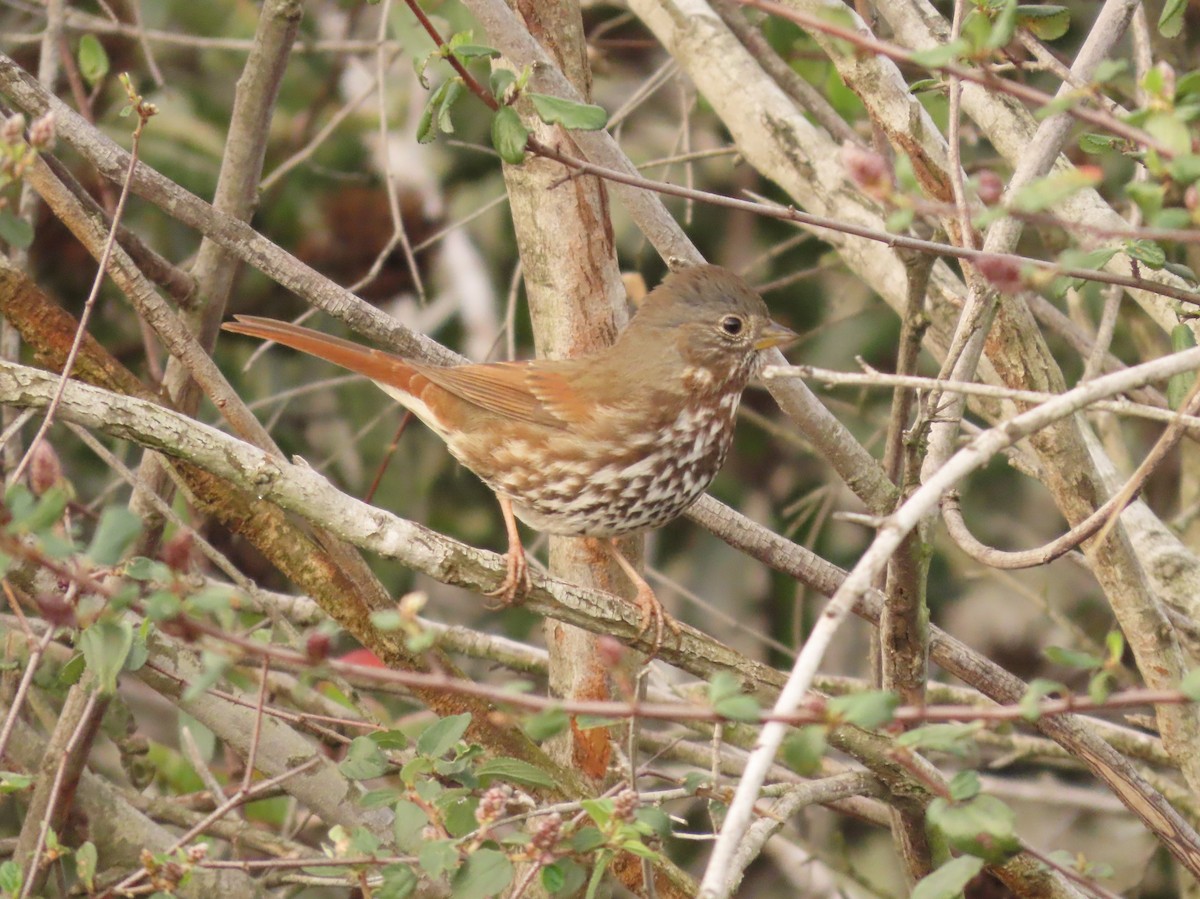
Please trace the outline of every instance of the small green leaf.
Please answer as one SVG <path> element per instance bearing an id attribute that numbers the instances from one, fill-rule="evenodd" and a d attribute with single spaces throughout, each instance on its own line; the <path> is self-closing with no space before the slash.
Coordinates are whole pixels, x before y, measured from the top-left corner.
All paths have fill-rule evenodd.
<path id="1" fill-rule="evenodd" d="M 605 843 L 606 839 L 599 829 L 593 826 L 584 826 L 577 831 L 571 836 L 570 844 L 573 851 L 579 853 L 589 853 Z"/>
<path id="2" fill-rule="evenodd" d="M 91 34 L 84 34 L 80 41 L 77 58 L 80 73 L 90 86 L 94 86 L 108 74 L 110 67 L 108 56 L 103 46 L 97 37 Z"/>
<path id="3" fill-rule="evenodd" d="M 454 841 L 444 839 L 426 841 L 421 847 L 418 854 L 418 863 L 431 880 L 437 880 L 447 873 L 457 869 L 460 860 L 459 854 L 454 845 Z"/>
<path id="4" fill-rule="evenodd" d="M 970 49 L 969 43 L 961 38 L 955 41 L 911 53 L 910 60 L 915 65 L 931 69 L 936 69 L 956 61 Z"/>
<path id="5" fill-rule="evenodd" d="M 1129 240 L 1124 246 L 1124 252 L 1130 257 L 1155 270 L 1161 269 L 1165 265 L 1166 259 L 1165 251 L 1155 242 L 1147 240 Z"/>
<path id="6" fill-rule="evenodd" d="M 587 799 L 580 802 L 581 808 L 602 831 L 612 819 L 616 804 L 610 799 Z"/>
<path id="7" fill-rule="evenodd" d="M 584 715 L 578 715 L 575 720 L 575 727 L 579 730 L 587 730 L 599 728 L 606 728 L 616 726 L 622 724 L 624 719 L 615 717 Z"/>
<path id="8" fill-rule="evenodd" d="M 466 862 L 456 873 L 451 882 L 451 894 L 457 899 L 486 899 L 502 892 L 513 879 L 513 865 L 506 854 L 498 850 L 487 848 L 480 848 L 471 853 Z"/>
<path id="9" fill-rule="evenodd" d="M 462 737 L 471 723 L 470 712 L 439 719 L 426 728 L 417 741 L 417 750 L 420 754 L 434 758 L 439 758 L 448 752 Z"/>
<path id="10" fill-rule="evenodd" d="M 1073 168 L 1054 172 L 1042 178 L 1035 180 L 1018 191 L 1011 202 L 1015 209 L 1026 212 L 1040 212 L 1050 208 L 1080 191 L 1093 187 L 1099 183 L 1100 175 Z"/>
<path id="11" fill-rule="evenodd" d="M 962 856 L 951 860 L 920 880 L 913 888 L 910 899 L 960 899 L 964 888 L 983 868 L 983 860 L 970 856 Z"/>
<path id="12" fill-rule="evenodd" d="M 1097 155 L 1113 150 L 1117 146 L 1123 143 L 1123 139 L 1111 135 L 1096 133 L 1085 133 L 1079 137 L 1079 147 L 1086 153 Z"/>
<path id="13" fill-rule="evenodd" d="M 506 91 L 516 82 L 516 75 L 512 70 L 504 68 L 497 68 L 492 70 L 489 79 L 489 87 L 495 99 L 502 104 L 507 101 Z"/>
<path id="14" fill-rule="evenodd" d="M 1178 155 L 1167 164 L 1167 171 L 1172 179 L 1184 185 L 1189 185 L 1200 180 L 1200 154 L 1193 154 L 1189 153 Z"/>
<path id="15" fill-rule="evenodd" d="M 14 861 L 9 860 L 0 864 L 0 893 L 12 896 L 19 895 L 23 882 L 22 868 Z"/>
<path id="16" fill-rule="evenodd" d="M 993 863 L 1001 863 L 1020 851 L 1020 841 L 1015 832 L 1015 816 L 1011 808 L 998 798 L 985 794 L 980 794 L 965 802 L 955 803 L 939 798 L 933 800 L 927 810 L 927 819 L 942 833 L 953 848 Z"/>
<path id="17" fill-rule="evenodd" d="M 391 864 L 382 868 L 380 872 L 382 880 L 380 884 L 372 890 L 372 895 L 380 899 L 407 899 L 415 890 L 419 882 L 419 877 L 408 864 Z"/>
<path id="18" fill-rule="evenodd" d="M 1195 383 L 1196 376 L 1194 372 L 1189 371 L 1179 373 L 1169 378 L 1167 388 L 1167 401 L 1170 408 L 1174 410 L 1180 409 Z M 1174 352 L 1179 352 L 1196 347 L 1196 341 L 1194 333 L 1191 327 L 1182 323 L 1177 325 L 1172 329 L 1171 336 L 1172 348 Z"/>
<path id="19" fill-rule="evenodd" d="M 8 244 L 13 249 L 27 249 L 33 244 L 34 230 L 30 223 L 17 216 L 7 209 L 0 209 L 0 240 Z"/>
<path id="20" fill-rule="evenodd" d="M 931 724 L 909 730 L 897 738 L 897 743 L 910 749 L 941 752 L 963 757 L 974 747 L 973 739 L 982 727 L 982 722 L 954 724 Z"/>
<path id="21" fill-rule="evenodd" d="M 1104 59 L 1097 64 L 1093 77 L 1096 82 L 1102 84 L 1112 81 L 1129 71 L 1130 65 L 1128 60 L 1121 58 L 1115 59 Z"/>
<path id="22" fill-rule="evenodd" d="M 509 106 L 505 106 L 497 111 L 492 121 L 491 133 L 493 145 L 503 161 L 515 165 L 520 164 L 524 161 L 525 149 L 529 134 L 515 110 Z"/>
<path id="23" fill-rule="evenodd" d="M 827 707 L 830 714 L 834 719 L 866 729 L 878 728 L 890 722 L 893 718 L 895 710 L 901 702 L 898 695 L 889 691 L 869 691 L 863 693 L 837 697 L 829 700 Z"/>
<path id="24" fill-rule="evenodd" d="M 1166 190 L 1164 184 L 1154 184 L 1146 182 L 1134 182 L 1126 185 L 1126 194 L 1141 210 L 1145 218 L 1149 219 L 1158 213 L 1163 207 Z"/>
<path id="25" fill-rule="evenodd" d="M 759 704 L 753 697 L 742 695 L 724 699 L 714 705 L 714 712 L 731 721 L 747 723 L 758 723 L 761 716 L 761 708 Z"/>
<path id="26" fill-rule="evenodd" d="M 34 782 L 34 778 L 30 775 L 9 771 L 0 771 L 0 794 L 5 794 L 24 791 L 29 788 Z"/>
<path id="27" fill-rule="evenodd" d="M 822 725 L 806 725 L 788 734 L 781 747 L 783 759 L 790 768 L 802 776 L 808 777 L 816 774 L 821 769 L 821 763 L 827 748 L 827 728 Z"/>
<path id="28" fill-rule="evenodd" d="M 74 857 L 76 875 L 80 881 L 90 893 L 94 891 L 94 879 L 97 868 L 98 852 L 93 842 L 89 841 L 84 843 L 75 850 Z"/>
<path id="29" fill-rule="evenodd" d="M 403 628 L 404 620 L 397 609 L 381 609 L 370 612 L 370 622 L 375 629 L 385 633 L 395 632 Z"/>
<path id="30" fill-rule="evenodd" d="M 353 780 L 364 780 L 382 776 L 392 767 L 378 745 L 367 736 L 358 736 L 350 743 L 346 756 L 339 765 L 340 773 Z"/>
<path id="31" fill-rule="evenodd" d="M 915 210 L 912 208 L 898 208 L 891 212 L 887 217 L 885 226 L 888 233 L 902 233 L 907 231 L 911 226 L 915 218 Z"/>
<path id="32" fill-rule="evenodd" d="M 1173 112 L 1155 112 L 1149 116 L 1143 125 L 1144 129 L 1176 155 L 1189 153 L 1192 147 L 1190 130 L 1180 117 Z"/>
<path id="33" fill-rule="evenodd" d="M 1019 704 L 1022 715 L 1026 720 L 1035 721 L 1039 718 L 1041 713 L 1039 707 L 1042 699 L 1055 693 L 1069 696 L 1070 692 L 1065 685 L 1059 682 L 1044 678 L 1035 678 L 1029 682 L 1027 689 Z"/>
<path id="34" fill-rule="evenodd" d="M 446 114 L 444 108 L 444 102 L 450 91 L 450 85 L 458 79 L 451 79 L 441 84 L 430 97 L 423 110 L 416 129 L 416 136 L 419 143 L 428 143 L 435 140 L 441 123 Z"/>
<path id="35" fill-rule="evenodd" d="M 138 537 L 142 529 L 142 522 L 140 518 L 124 506 L 111 505 L 103 510 L 86 554 L 96 565 L 107 566 L 115 565 Z"/>
<path id="36" fill-rule="evenodd" d="M 598 105 L 581 103 L 535 92 L 528 92 L 527 96 L 531 99 L 538 116 L 548 124 L 559 124 L 566 128 L 589 131 L 602 130 L 607 124 L 608 118 L 606 110 Z"/>
<path id="37" fill-rule="evenodd" d="M 1015 31 L 1017 20 L 1017 7 L 1016 0 L 1005 0 L 999 14 L 995 17 L 990 34 L 985 45 L 987 49 L 997 50 L 1006 46 L 1012 41 Z"/>
<path id="38" fill-rule="evenodd" d="M 562 858 L 547 867 L 546 871 L 553 869 L 557 873 L 550 875 L 551 880 L 561 884 L 552 891 L 547 884 L 545 874 L 543 874 L 543 885 L 551 892 L 556 892 L 563 896 L 576 896 L 583 887 L 587 879 L 587 872 L 580 864 L 569 858 Z"/>
<path id="39" fill-rule="evenodd" d="M 1057 646 L 1049 646 L 1044 652 L 1047 659 L 1055 664 L 1067 667 L 1089 670 L 1103 665 L 1103 660 L 1089 653 Z"/>
<path id="40" fill-rule="evenodd" d="M 1040 40 L 1053 41 L 1065 35 L 1070 25 L 1070 13 L 1066 7 L 1046 4 L 1033 6 L 1026 5 L 1018 6 L 1016 12 L 1017 23 L 1029 31 Z"/>
<path id="41" fill-rule="evenodd" d="M 952 778 L 948 786 L 951 798 L 956 801 L 963 801 L 971 799 L 980 793 L 981 785 L 977 771 L 968 769 L 959 772 Z"/>
<path id="42" fill-rule="evenodd" d="M 523 760 L 509 757 L 497 757 L 488 760 L 477 768 L 476 775 L 485 787 L 495 780 L 501 780 L 531 786 L 554 787 L 555 781 L 539 768 L 532 764 Z"/>
<path id="43" fill-rule="evenodd" d="M 1113 675 L 1107 671 L 1100 671 L 1089 679 L 1088 690 L 1089 699 L 1098 704 L 1103 703 L 1108 699 L 1116 685 Z"/>
<path id="44" fill-rule="evenodd" d="M 544 867 L 541 872 L 541 880 L 543 888 L 549 893 L 553 893 L 562 889 L 565 884 L 566 878 L 562 870 L 555 862 Z"/>
<path id="45" fill-rule="evenodd" d="M 1200 281 L 1197 277 L 1196 273 L 1188 266 L 1178 263 L 1168 262 L 1164 264 L 1164 269 L 1185 281 L 1188 282 L 1189 286 L 1195 287 Z"/>
<path id="46" fill-rule="evenodd" d="M 475 813 L 479 805 L 479 798 L 471 795 L 459 795 L 439 804 L 442 815 L 443 824 L 449 834 L 456 839 L 461 838 L 479 828 Z"/>
<path id="47" fill-rule="evenodd" d="M 394 807 L 393 831 L 397 845 L 402 851 L 409 852 L 417 851 L 422 842 L 422 833 L 425 827 L 430 823 L 427 813 L 419 806 L 407 800 L 399 800 Z"/>
<path id="48" fill-rule="evenodd" d="M 1187 6 L 1187 0 L 1166 0 L 1163 7 L 1158 23 L 1158 30 L 1163 37 L 1174 38 L 1180 35 Z"/>
<path id="49" fill-rule="evenodd" d="M 501 55 L 500 51 L 494 48 L 482 45 L 468 44 L 464 44 L 453 48 L 454 55 L 464 60 L 468 60 L 482 58 L 499 58 Z"/>
<path id="50" fill-rule="evenodd" d="M 525 723 L 524 728 L 528 736 L 535 742 L 542 742 L 565 731 L 569 727 L 570 721 L 566 712 L 560 707 L 547 709 L 532 716 Z"/>
<path id="51" fill-rule="evenodd" d="M 125 664 L 133 645 L 133 629 L 129 621 L 103 618 L 95 622 L 80 635 L 78 646 L 87 662 L 87 666 L 96 676 L 101 692 L 107 696 L 116 692 L 117 679 Z"/>
<path id="52" fill-rule="evenodd" d="M 670 838 L 673 833 L 671 818 L 660 808 L 656 806 L 645 806 L 638 809 L 635 813 L 636 821 L 648 827 L 650 832 L 663 840 Z"/>

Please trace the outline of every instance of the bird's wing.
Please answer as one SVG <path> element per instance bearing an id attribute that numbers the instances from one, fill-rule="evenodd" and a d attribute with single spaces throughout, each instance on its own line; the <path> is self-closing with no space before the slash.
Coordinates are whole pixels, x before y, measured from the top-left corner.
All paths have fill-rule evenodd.
<path id="1" fill-rule="evenodd" d="M 579 400 L 564 373 L 551 368 L 546 363 L 512 362 L 443 367 L 415 365 L 420 374 L 437 386 L 485 410 L 524 421 L 563 429 L 586 416 L 586 408 Z"/>

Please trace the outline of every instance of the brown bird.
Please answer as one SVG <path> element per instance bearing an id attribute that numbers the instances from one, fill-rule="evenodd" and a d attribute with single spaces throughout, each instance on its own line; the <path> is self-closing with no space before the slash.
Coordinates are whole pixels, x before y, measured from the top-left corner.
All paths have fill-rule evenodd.
<path id="1" fill-rule="evenodd" d="M 645 297 L 636 315 L 612 346 L 589 355 L 565 360 L 540 360 L 441 367 L 419 363 L 292 324 L 244 315 L 224 330 L 276 341 L 367 376 L 444 439 L 453 456 L 497 493 L 508 533 L 507 576 L 495 595 L 510 602 L 529 584 L 527 566 L 514 515 L 538 531 L 556 535 L 611 538 L 615 558 L 635 586 L 643 633 L 653 624 L 656 648 L 661 642 L 664 622 L 679 632 L 648 584 L 618 550 L 614 538 L 661 526 L 680 515 L 706 490 L 724 461 L 732 439 L 735 415 L 743 390 L 763 365 L 763 350 L 793 341 L 795 333 L 771 320 L 763 300 L 740 277 L 718 266 L 701 265 L 673 273 Z"/>

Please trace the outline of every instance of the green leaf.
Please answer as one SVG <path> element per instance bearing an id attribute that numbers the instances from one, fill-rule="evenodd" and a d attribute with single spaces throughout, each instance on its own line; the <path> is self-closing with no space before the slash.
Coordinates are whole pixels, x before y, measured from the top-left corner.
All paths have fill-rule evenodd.
<path id="1" fill-rule="evenodd" d="M 610 799 L 587 799 L 580 802 L 581 808 L 601 830 L 607 827 L 611 820 L 615 809 L 615 802 Z"/>
<path id="2" fill-rule="evenodd" d="M 500 51 L 494 48 L 482 45 L 468 44 L 464 44 L 453 48 L 454 55 L 464 60 L 468 60 L 482 58 L 499 58 L 501 55 Z"/>
<path id="3" fill-rule="evenodd" d="M 1172 179 L 1184 185 L 1189 185 L 1200 180 L 1200 155 L 1187 153 L 1178 155 L 1167 164 L 1167 171 Z"/>
<path id="4" fill-rule="evenodd" d="M 1100 671 L 1089 679 L 1088 694 L 1092 701 L 1099 704 L 1105 702 L 1117 685 L 1113 676 L 1109 671 Z"/>
<path id="5" fill-rule="evenodd" d="M 581 828 L 573 834 L 570 840 L 570 846 L 575 853 L 588 854 L 606 843 L 605 835 L 597 828 L 589 825 Z"/>
<path id="6" fill-rule="evenodd" d="M 532 716 L 525 723 L 524 728 L 529 738 L 535 742 L 542 742 L 566 730 L 570 723 L 568 714 L 560 707 L 547 709 Z"/>
<path id="7" fill-rule="evenodd" d="M 15 861 L 9 860 L 0 864 L 0 892 L 13 896 L 19 895 L 23 882 L 22 869 Z"/>
<path id="8" fill-rule="evenodd" d="M 394 809 L 393 831 L 397 845 L 402 851 L 409 852 L 415 851 L 422 845 L 422 833 L 425 827 L 430 823 L 427 813 L 418 805 L 407 800 L 400 800 L 395 804 Z"/>
<path id="9" fill-rule="evenodd" d="M 1070 25 L 1070 13 L 1066 7 L 1046 4 L 1033 6 L 1022 5 L 1017 7 L 1016 18 L 1019 25 L 1027 29 L 1037 38 L 1044 41 L 1053 41 L 1065 35 Z"/>
<path id="10" fill-rule="evenodd" d="M 1147 240 L 1129 240 L 1124 246 L 1124 251 L 1129 257 L 1138 261 L 1150 268 L 1156 270 L 1160 269 L 1165 265 L 1166 259 L 1165 251 L 1157 243 Z"/>
<path id="11" fill-rule="evenodd" d="M 489 79 L 489 87 L 495 100 L 503 105 L 507 100 L 506 92 L 516 81 L 516 75 L 512 70 L 504 68 L 497 68 L 492 70 Z"/>
<path id="12" fill-rule="evenodd" d="M 914 94 L 929 91 L 939 90 L 943 86 L 944 82 L 940 79 L 936 78 L 925 78 L 916 81 L 909 85 L 909 92 Z"/>
<path id="13" fill-rule="evenodd" d="M 503 161 L 515 165 L 520 164 L 524 161 L 525 149 L 529 134 L 515 110 L 509 106 L 505 106 L 498 110 L 492 120 L 491 133 L 493 145 Z"/>
<path id="14" fill-rule="evenodd" d="M 80 40 L 77 57 L 80 73 L 90 86 L 94 86 L 106 76 L 111 68 L 106 51 L 97 37 L 91 34 L 84 34 Z"/>
<path id="15" fill-rule="evenodd" d="M 447 832 L 454 838 L 461 838 L 477 829 L 478 823 L 475 817 L 475 812 L 479 804 L 479 798 L 471 795 L 454 796 L 449 802 L 438 803 L 442 813 L 443 824 Z"/>
<path id="16" fill-rule="evenodd" d="M 1001 799 L 985 794 L 981 794 L 965 802 L 955 803 L 939 798 L 933 800 L 927 810 L 927 819 L 942 833 L 953 848 L 993 863 L 1002 863 L 1021 850 L 1020 841 L 1015 832 L 1015 814 Z"/>
<path id="17" fill-rule="evenodd" d="M 33 784 L 34 778 L 30 775 L 9 771 L 0 771 L 0 794 L 5 794 L 23 791 Z"/>
<path id="18" fill-rule="evenodd" d="M 663 840 L 670 838 L 673 833 L 671 818 L 660 808 L 656 806 L 643 806 L 634 813 L 636 821 L 647 826 L 652 833 Z"/>
<path id="19" fill-rule="evenodd" d="M 1170 408 L 1174 410 L 1180 409 L 1195 383 L 1196 373 L 1189 371 L 1179 373 L 1169 378 L 1167 388 L 1167 401 Z M 1184 324 L 1177 324 L 1171 331 L 1172 351 L 1180 352 L 1196 347 L 1196 341 L 1192 328 Z"/>
<path id="20" fill-rule="evenodd" d="M 534 92 L 527 92 L 527 96 L 531 99 L 538 116 L 547 124 L 559 124 L 566 128 L 589 131 L 601 130 L 606 127 L 608 119 L 606 110 L 601 106 L 577 102 Z"/>
<path id="21" fill-rule="evenodd" d="M 388 633 L 400 630 L 404 625 L 404 620 L 397 609 L 380 609 L 370 612 L 370 621 L 373 627 L 381 632 Z"/>
<path id="22" fill-rule="evenodd" d="M 964 856 L 953 859 L 932 872 L 916 884 L 911 893 L 910 899 L 959 899 L 965 886 L 983 869 L 983 860 L 970 856 Z"/>
<path id="23" fill-rule="evenodd" d="M 459 854 L 454 845 L 454 841 L 443 839 L 426 841 L 420 848 L 418 856 L 418 862 L 420 866 L 431 879 L 437 880 L 447 873 L 457 868 L 459 864 Z"/>
<path id="24" fill-rule="evenodd" d="M 487 848 L 476 849 L 468 858 L 466 862 L 456 873 L 451 883 L 451 894 L 457 899 L 483 899 L 500 894 L 513 879 L 513 866 L 507 855 L 499 850 Z"/>
<path id="25" fill-rule="evenodd" d="M 505 757 L 495 757 L 477 767 L 476 774 L 485 787 L 495 780 L 501 780 L 531 786 L 552 787 L 556 784 L 552 778 L 535 765 L 520 759 Z"/>
<path id="26" fill-rule="evenodd" d="M 1068 696 L 1070 692 L 1063 683 L 1043 678 L 1036 678 L 1029 682 L 1026 692 L 1019 703 L 1021 710 L 1022 717 L 1029 721 L 1036 721 L 1040 716 L 1039 706 L 1042 699 L 1050 694 L 1059 693 Z"/>
<path id="27" fill-rule="evenodd" d="M 565 875 L 562 870 L 555 862 L 544 867 L 541 872 L 541 880 L 543 888 L 548 892 L 553 893 L 559 891 L 564 887 L 566 880 Z"/>
<path id="28" fill-rule="evenodd" d="M 892 721 L 895 709 L 900 705 L 900 697 L 891 691 L 869 691 L 864 693 L 837 697 L 829 700 L 827 707 L 831 715 L 837 720 L 866 729 L 878 728 Z"/>
<path id="29" fill-rule="evenodd" d="M 229 660 L 222 656 L 207 651 L 202 654 L 203 666 L 200 675 L 194 678 L 183 693 L 183 701 L 187 702 L 201 695 L 222 678 L 230 666 Z"/>
<path id="30" fill-rule="evenodd" d="M 1163 7 L 1158 23 L 1158 30 L 1163 37 L 1174 38 L 1180 35 L 1187 6 L 1187 0 L 1166 0 Z"/>
<path id="31" fill-rule="evenodd" d="M 587 879 L 587 872 L 579 863 L 569 858 L 562 858 L 548 866 L 545 870 L 553 869 L 556 873 L 549 876 L 552 880 L 557 882 L 561 877 L 561 885 L 552 891 L 547 884 L 545 873 L 543 875 L 543 885 L 551 892 L 556 892 L 564 896 L 576 896 L 583 887 Z"/>
<path id="32" fill-rule="evenodd" d="M 419 878 L 415 871 L 408 865 L 402 864 L 393 864 L 383 867 L 380 872 L 382 881 L 371 893 L 378 899 L 405 899 L 414 892 L 419 882 Z"/>
<path id="33" fill-rule="evenodd" d="M 998 50 L 1008 45 L 1013 38 L 1017 21 L 1017 7 L 1016 0 L 1005 0 L 999 14 L 995 17 L 990 34 L 985 45 L 987 49 Z"/>
<path id="34" fill-rule="evenodd" d="M 1152 114 L 1146 121 L 1143 126 L 1146 131 L 1163 144 L 1174 154 L 1188 154 L 1191 150 L 1191 134 L 1187 125 L 1173 112 L 1162 111 Z"/>
<path id="35" fill-rule="evenodd" d="M 579 730 L 584 730 L 613 727 L 623 723 L 624 719 L 616 717 L 599 716 L 589 715 L 577 715 L 575 721 L 575 727 Z"/>
<path id="36" fill-rule="evenodd" d="M 1093 187 L 1099 183 L 1100 175 L 1073 168 L 1054 172 L 1027 185 L 1016 193 L 1012 200 L 1012 204 L 1015 209 L 1026 212 L 1040 212 L 1050 208 L 1080 191 Z"/>
<path id="37" fill-rule="evenodd" d="M 62 519 L 70 498 L 70 492 L 65 486 L 54 485 L 34 501 L 32 493 L 22 486 L 10 489 L 7 500 L 12 519 L 7 528 L 10 532 L 40 534 L 58 524 Z"/>
<path id="38" fill-rule="evenodd" d="M 1102 84 L 1113 80 L 1126 73 L 1131 68 L 1128 60 L 1122 58 L 1101 60 L 1096 66 L 1093 78 L 1095 82 Z"/>
<path id="39" fill-rule="evenodd" d="M 0 241 L 7 243 L 12 249 L 28 249 L 32 244 L 34 236 L 33 226 L 7 209 L 0 209 Z"/>
<path id="40" fill-rule="evenodd" d="M 423 110 L 416 129 L 416 137 L 419 143 L 429 143 L 435 140 L 444 114 L 442 109 L 443 103 L 450 89 L 450 85 L 454 79 L 441 83 L 430 97 Z"/>
<path id="41" fill-rule="evenodd" d="M 758 702 L 751 696 L 740 695 L 724 699 L 714 705 L 714 711 L 718 714 L 731 721 L 749 723 L 758 723 L 761 715 L 761 708 Z"/>
<path id="42" fill-rule="evenodd" d="M 1080 149 L 1087 153 L 1096 155 L 1113 150 L 1117 146 L 1124 143 L 1123 139 L 1111 135 L 1096 133 L 1086 133 L 1081 135 L 1078 142 Z"/>
<path id="43" fill-rule="evenodd" d="M 1126 194 L 1141 210 L 1147 220 L 1157 214 L 1163 207 L 1166 190 L 1164 184 L 1154 184 L 1146 182 L 1134 182 L 1126 185 Z"/>
<path id="44" fill-rule="evenodd" d="M 117 679 L 125 664 L 133 645 L 133 629 L 129 621 L 103 618 L 96 621 L 79 636 L 78 647 L 83 654 L 89 668 L 96 677 L 101 691 L 104 695 L 112 695 L 116 691 Z"/>
<path id="45" fill-rule="evenodd" d="M 592 875 L 588 882 L 587 889 L 585 893 L 585 899 L 594 899 L 597 895 L 602 882 L 604 873 L 613 856 L 611 851 L 606 850 L 599 853 L 592 871 Z"/>
<path id="46" fill-rule="evenodd" d="M 822 725 L 806 725 L 788 734 L 782 745 L 782 756 L 786 764 L 797 773 L 806 777 L 814 775 L 820 771 L 821 763 L 827 748 L 827 728 Z"/>
<path id="47" fill-rule="evenodd" d="M 462 737 L 471 723 L 470 712 L 438 719 L 427 727 L 418 739 L 416 747 L 420 754 L 437 759 L 447 753 Z"/>
<path id="48" fill-rule="evenodd" d="M 981 785 L 977 771 L 968 769 L 959 772 L 952 778 L 948 786 L 951 798 L 956 801 L 963 801 L 971 799 L 980 793 Z"/>
<path id="49" fill-rule="evenodd" d="M 1191 286 L 1195 287 L 1200 281 L 1197 277 L 1196 273 L 1189 267 L 1180 263 L 1166 262 L 1164 265 L 1164 269 L 1187 282 Z"/>
<path id="50" fill-rule="evenodd" d="M 1196 668 L 1189 672 L 1182 680 L 1179 687 L 1180 691 L 1190 700 L 1195 701 L 1200 701 L 1200 668 Z"/>
<path id="51" fill-rule="evenodd" d="M 914 51 L 910 56 L 911 62 L 915 65 L 931 69 L 936 69 L 956 61 L 970 49 L 969 43 L 961 38 L 955 41 L 923 50 Z"/>
<path id="52" fill-rule="evenodd" d="M 741 680 L 735 675 L 728 671 L 720 671 L 713 675 L 709 680 L 707 688 L 709 702 L 714 705 L 723 700 L 738 695 L 741 690 Z"/>
<path id="53" fill-rule="evenodd" d="M 1055 664 L 1067 667 L 1088 670 L 1096 668 L 1103 664 L 1103 660 L 1096 656 L 1089 653 L 1057 646 L 1050 646 L 1045 649 L 1044 653 L 1047 659 Z"/>
<path id="54" fill-rule="evenodd" d="M 382 776 L 393 767 L 377 744 L 367 736 L 358 736 L 350 744 L 346 756 L 339 765 L 339 769 L 343 775 L 354 780 L 364 780 Z"/>
<path id="55" fill-rule="evenodd" d="M 76 875 L 80 881 L 90 893 L 94 891 L 94 879 L 97 868 L 98 852 L 93 842 L 87 841 L 77 848 L 74 853 L 74 859 Z"/>
<path id="56" fill-rule="evenodd" d="M 959 723 L 933 724 L 915 728 L 904 733 L 897 740 L 898 744 L 912 749 L 947 753 L 964 757 L 974 747 L 973 738 L 982 728 L 982 722 L 970 723 Z"/>
<path id="57" fill-rule="evenodd" d="M 86 554 L 96 565 L 109 566 L 116 564 L 141 533 L 142 523 L 140 518 L 124 506 L 110 505 L 103 510 Z"/>

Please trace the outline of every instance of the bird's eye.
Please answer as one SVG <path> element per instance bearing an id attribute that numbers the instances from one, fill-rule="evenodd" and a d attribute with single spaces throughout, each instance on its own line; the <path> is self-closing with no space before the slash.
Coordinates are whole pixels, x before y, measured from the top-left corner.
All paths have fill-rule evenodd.
<path id="1" fill-rule="evenodd" d="M 731 336 L 736 336 L 743 330 L 744 324 L 743 320 L 739 317 L 734 315 L 729 315 L 722 319 L 720 325 L 721 329 L 727 334 Z"/>

